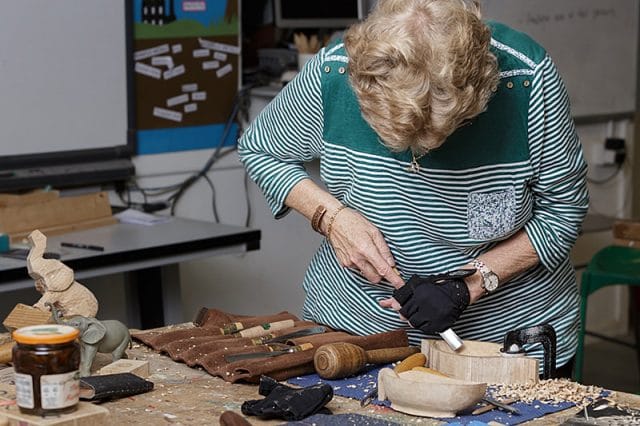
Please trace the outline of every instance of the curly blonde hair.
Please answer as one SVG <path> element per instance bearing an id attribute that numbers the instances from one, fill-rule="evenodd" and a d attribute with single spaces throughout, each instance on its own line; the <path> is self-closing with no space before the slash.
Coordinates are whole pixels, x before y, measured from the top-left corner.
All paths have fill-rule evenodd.
<path id="1" fill-rule="evenodd" d="M 359 102 L 363 116 L 388 147 L 395 151 L 411 150 L 418 155 L 438 147 L 462 124 L 484 110 L 499 81 L 499 74 L 496 57 L 489 50 L 491 37 L 490 30 L 482 21 L 477 3 L 466 0 L 379 0 L 377 5 L 366 20 L 354 25 L 347 30 L 344 40 L 349 57 L 349 77 Z"/>

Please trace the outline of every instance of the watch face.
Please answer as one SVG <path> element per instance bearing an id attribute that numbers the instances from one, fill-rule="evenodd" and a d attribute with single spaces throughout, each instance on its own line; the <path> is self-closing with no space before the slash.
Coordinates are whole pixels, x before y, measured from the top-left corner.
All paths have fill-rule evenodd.
<path id="1" fill-rule="evenodd" d="M 484 287 L 486 291 L 491 292 L 495 291 L 498 287 L 498 283 L 499 284 L 497 275 L 493 274 L 494 273 L 490 273 L 485 275 L 484 280 Z"/>

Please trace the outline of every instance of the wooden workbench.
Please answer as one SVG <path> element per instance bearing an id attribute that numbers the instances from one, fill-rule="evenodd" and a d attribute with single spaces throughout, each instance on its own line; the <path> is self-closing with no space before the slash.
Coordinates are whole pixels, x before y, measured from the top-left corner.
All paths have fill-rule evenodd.
<path id="1" fill-rule="evenodd" d="M 111 411 L 109 424 L 126 425 L 173 424 L 178 425 L 189 425 L 218 424 L 218 419 L 224 411 L 230 410 L 240 413 L 240 407 L 245 400 L 262 399 L 256 385 L 242 384 L 232 384 L 210 375 L 205 370 L 190 368 L 181 363 L 176 363 L 168 357 L 157 353 L 142 344 L 135 344 L 128 352 L 130 359 L 149 360 L 150 374 L 148 379 L 156 384 L 152 392 L 101 404 Z M 364 408 L 360 407 L 359 402 L 353 399 L 336 396 L 327 406 L 334 414 L 355 413 L 402 424 L 439 425 L 439 421 L 405 415 L 384 407 L 370 405 Z M 556 425 L 574 415 L 579 409 L 573 408 L 526 423 L 537 425 Z M 616 393 L 611 397 L 619 403 L 640 408 L 640 397 L 622 393 Z M 109 363 L 110 357 L 99 353 L 93 368 L 98 368 Z M 253 424 L 284 424 L 282 420 L 262 421 L 250 416 L 248 420 Z M 0 377 L 2 377 L 2 367 L 0 367 Z"/>

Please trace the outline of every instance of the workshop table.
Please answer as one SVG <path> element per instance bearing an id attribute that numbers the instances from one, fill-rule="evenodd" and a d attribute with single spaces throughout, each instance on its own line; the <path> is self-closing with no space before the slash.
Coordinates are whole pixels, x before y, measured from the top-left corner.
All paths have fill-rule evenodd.
<path id="1" fill-rule="evenodd" d="M 155 351 L 145 345 L 135 342 L 127 352 L 129 359 L 144 360 L 149 361 L 149 380 L 156 384 L 153 391 L 100 404 L 110 411 L 109 423 L 116 425 L 147 425 L 156 424 L 199 425 L 218 424 L 220 415 L 226 411 L 233 411 L 239 414 L 242 403 L 247 400 L 262 399 L 256 385 L 226 382 L 220 378 L 212 376 L 202 369 L 189 367 Z M 333 400 L 326 406 L 335 414 L 358 414 L 399 424 L 439 425 L 444 423 L 434 419 L 406 415 L 382 406 L 371 405 L 362 408 L 357 400 L 334 395 Z M 529 425 L 557 425 L 579 412 L 577 406 L 525 423 Z M 640 408 L 640 396 L 619 392 L 613 392 L 608 398 L 620 404 L 635 408 Z M 98 353 L 92 369 L 96 370 L 111 362 L 110 355 Z M 246 417 L 251 424 L 262 425 L 284 424 L 283 420 L 260 420 L 255 417 Z M 0 383 L 6 377 L 11 368 L 0 366 Z M 182 327 L 180 326 L 167 326 L 167 328 Z"/>
<path id="2" fill-rule="evenodd" d="M 176 217 L 172 217 L 168 221 L 149 226 L 140 224 L 120 223 L 52 236 L 47 240 L 47 251 L 59 254 L 62 262 L 73 270 L 75 279 L 81 283 L 84 279 L 104 276 L 117 273 L 124 273 L 127 310 L 127 323 L 130 327 L 149 328 L 178 323 L 185 320 L 182 310 L 179 265 L 183 262 L 235 253 L 243 253 L 260 248 L 261 230 Z M 27 272 L 26 260 L 0 256 L 0 298 L 3 293 L 34 287 L 34 282 Z M 64 241 L 99 246 L 103 250 L 88 250 L 77 248 L 61 247 Z"/>

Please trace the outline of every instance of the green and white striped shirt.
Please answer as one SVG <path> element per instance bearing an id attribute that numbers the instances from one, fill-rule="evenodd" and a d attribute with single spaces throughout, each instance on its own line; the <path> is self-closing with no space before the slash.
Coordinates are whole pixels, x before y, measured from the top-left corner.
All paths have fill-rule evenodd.
<path id="1" fill-rule="evenodd" d="M 263 191 L 274 215 L 278 218 L 289 212 L 283 202 L 291 189 L 308 176 L 303 163 L 319 157 L 321 177 L 328 191 L 344 204 L 358 211 L 382 231 L 405 281 L 413 274 L 430 275 L 459 268 L 524 227 L 542 262 L 467 308 L 453 328 L 464 339 L 501 342 L 506 332 L 518 328 L 549 323 L 557 330 L 557 366 L 564 365 L 576 350 L 578 324 L 578 297 L 575 274 L 568 258 L 589 203 L 585 179 L 586 165 L 570 113 L 567 93 L 551 59 L 541 47 L 525 35 L 498 23 L 492 23 L 492 49 L 500 62 L 501 82 L 487 109 L 469 124 L 456 131 L 442 146 L 420 159 L 420 173 L 406 171 L 411 161 L 410 152 L 394 153 L 387 149 L 361 115 L 347 76 L 348 57 L 341 41 L 322 49 L 257 117 L 240 140 L 238 152 L 251 177 Z M 360 335 L 405 328 L 415 345 L 425 336 L 400 319 L 396 312 L 379 307 L 378 301 L 392 296 L 391 285 L 374 285 L 358 274 L 340 266 L 332 247 L 325 239 L 314 256 L 303 281 L 306 296 L 303 317 Z M 532 355 L 542 359 L 542 346 L 529 347 Z"/>

